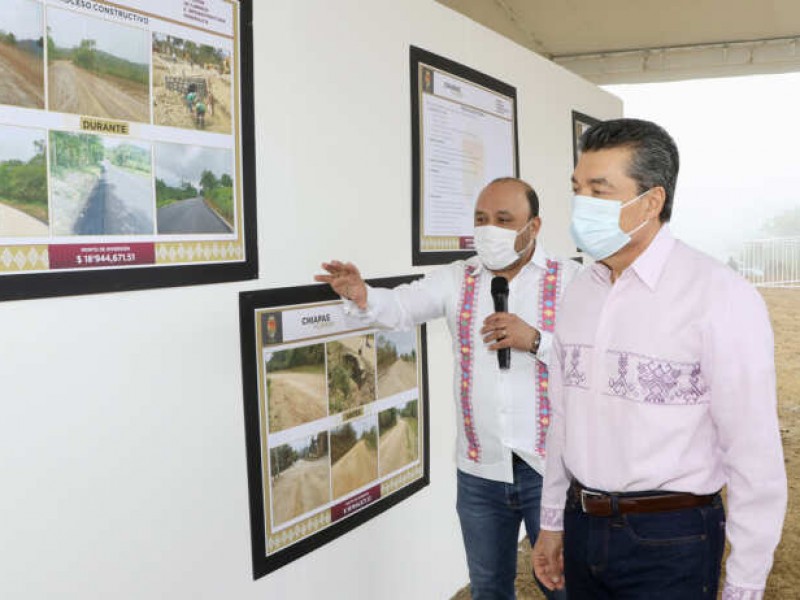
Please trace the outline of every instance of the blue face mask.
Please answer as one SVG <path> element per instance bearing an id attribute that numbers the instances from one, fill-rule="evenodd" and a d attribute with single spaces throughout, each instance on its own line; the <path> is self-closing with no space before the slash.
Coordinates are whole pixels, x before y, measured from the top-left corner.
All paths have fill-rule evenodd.
<path id="1" fill-rule="evenodd" d="M 647 194 L 650 189 L 624 204 L 617 201 L 600 199 L 588 196 L 575 195 L 573 199 L 573 207 L 570 231 L 577 246 L 596 260 L 601 260 L 617 252 L 631 241 L 631 236 L 644 226 L 650 220 L 648 219 L 628 233 L 622 231 L 619 225 L 620 214 L 622 209 L 636 202 Z"/>

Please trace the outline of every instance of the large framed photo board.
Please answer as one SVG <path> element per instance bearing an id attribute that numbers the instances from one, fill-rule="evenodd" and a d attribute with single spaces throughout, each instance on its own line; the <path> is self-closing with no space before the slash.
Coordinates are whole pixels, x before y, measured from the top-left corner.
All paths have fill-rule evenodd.
<path id="1" fill-rule="evenodd" d="M 519 171 L 516 88 L 461 64 L 412 46 L 410 51 L 412 162 L 412 260 L 414 265 L 441 264 L 468 257 L 473 253 L 474 204 L 478 194 L 485 185 L 498 177 L 518 177 Z"/>
<path id="2" fill-rule="evenodd" d="M 346 316 L 342 301 L 325 285 L 241 293 L 240 312 L 244 399 L 250 504 L 253 574 L 255 580 L 349 531 L 421 489 L 429 483 L 426 332 L 424 324 L 410 331 L 387 331 L 361 327 Z M 391 287 L 414 280 L 414 276 L 372 280 L 372 286 Z"/>
<path id="3" fill-rule="evenodd" d="M 206 283 L 254 278 L 257 274 L 252 76 L 252 0 L 0 0 L 0 201 L 0 300 Z"/>

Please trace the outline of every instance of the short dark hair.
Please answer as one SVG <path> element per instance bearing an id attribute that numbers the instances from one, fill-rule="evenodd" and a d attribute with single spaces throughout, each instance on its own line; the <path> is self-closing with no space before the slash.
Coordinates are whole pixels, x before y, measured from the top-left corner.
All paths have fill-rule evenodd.
<path id="1" fill-rule="evenodd" d="M 530 212 L 530 218 L 539 217 L 539 201 L 538 196 L 532 186 L 522 179 L 513 177 L 501 177 L 493 180 L 489 185 L 500 183 L 507 183 L 511 182 L 520 184 L 523 188 L 529 204 Z"/>
<path id="2" fill-rule="evenodd" d="M 671 218 L 673 202 L 679 167 L 679 154 L 675 141 L 663 128 L 652 122 L 644 120 L 623 118 L 601 122 L 593 126 L 582 135 L 580 141 L 580 151 L 587 152 L 622 147 L 630 148 L 632 152 L 628 175 L 637 182 L 640 194 L 654 187 L 663 187 L 665 191 L 665 201 L 659 217 L 660 222 L 668 222 Z"/>

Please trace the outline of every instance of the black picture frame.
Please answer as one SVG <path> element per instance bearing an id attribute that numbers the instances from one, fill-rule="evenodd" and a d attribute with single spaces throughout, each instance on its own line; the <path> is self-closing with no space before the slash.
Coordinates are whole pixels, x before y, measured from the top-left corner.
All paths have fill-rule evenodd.
<path id="1" fill-rule="evenodd" d="M 421 439 L 422 447 L 421 476 L 349 515 L 273 553 L 268 553 L 267 528 L 265 521 L 264 466 L 262 460 L 262 418 L 259 394 L 259 374 L 261 355 L 257 333 L 257 311 L 274 307 L 289 308 L 341 300 L 326 284 L 242 292 L 239 303 L 240 315 L 243 392 L 251 535 L 252 565 L 253 580 L 256 580 L 334 540 L 394 506 L 430 484 L 430 438 L 426 325 L 418 325 L 418 355 L 420 380 L 418 402 L 418 411 L 422 418 Z M 399 276 L 368 280 L 370 286 L 391 288 L 415 280 L 421 276 Z M 282 336 L 282 325 L 277 329 Z"/>
<path id="2" fill-rule="evenodd" d="M 239 16 L 238 26 L 239 36 L 238 52 L 239 62 L 239 128 L 241 172 L 242 222 L 241 233 L 244 258 L 240 260 L 225 262 L 210 262 L 194 264 L 158 265 L 127 268 L 110 268 L 79 270 L 52 269 L 42 272 L 0 274 L 0 301 L 103 293 L 229 282 L 258 278 L 256 187 L 255 126 L 253 89 L 253 29 L 252 0 L 231 0 L 235 11 L 238 4 Z M 123 239 L 119 244 L 136 244 L 135 240 Z M 83 244 L 79 238 L 73 244 Z"/>
<path id="3" fill-rule="evenodd" d="M 513 135 L 514 177 L 518 177 L 520 171 L 516 88 L 500 80 L 464 65 L 415 46 L 410 46 L 409 52 L 411 107 L 412 213 L 412 266 L 445 264 L 456 260 L 469 258 L 474 255 L 474 250 L 470 249 L 443 251 L 422 251 L 421 246 L 423 208 L 422 203 L 422 182 L 421 114 L 420 97 L 423 84 L 419 76 L 420 65 L 426 65 L 490 90 L 507 97 L 513 101 Z"/>
<path id="4" fill-rule="evenodd" d="M 571 134 L 573 145 L 573 167 L 577 165 L 579 154 L 579 143 L 582 133 L 588 128 L 601 122 L 600 119 L 595 118 L 572 109 L 571 129 L 572 133 Z"/>

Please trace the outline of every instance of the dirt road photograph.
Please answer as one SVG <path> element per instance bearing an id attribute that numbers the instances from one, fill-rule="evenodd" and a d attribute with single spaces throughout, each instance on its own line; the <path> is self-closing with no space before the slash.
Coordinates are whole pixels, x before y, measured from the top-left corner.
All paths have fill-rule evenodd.
<path id="1" fill-rule="evenodd" d="M 233 233 L 235 212 L 233 197 L 233 154 L 231 150 L 169 143 L 155 143 L 155 164 L 157 219 L 158 234 Z"/>
<path id="2" fill-rule="evenodd" d="M 151 144 L 129 139 L 50 131 L 50 148 L 52 231 L 54 235 L 141 235 L 154 233 L 154 203 L 151 172 Z"/>
<path id="3" fill-rule="evenodd" d="M 48 35 L 47 39 L 48 67 L 49 109 L 53 111 L 150 123 L 149 81 L 150 47 L 147 31 L 87 16 L 67 10 L 48 8 Z"/>
<path id="4" fill-rule="evenodd" d="M 310 512 L 331 501 L 331 473 L 329 457 L 328 431 L 305 437 L 277 447 L 270 450 L 271 501 L 273 520 L 272 525 L 276 527 L 292 519 Z"/>
<path id="5" fill-rule="evenodd" d="M 324 343 L 274 352 L 266 360 L 266 377 L 269 426 L 270 432 L 275 432 L 326 417 L 328 408 L 325 369 L 325 352 Z"/>
<path id="6" fill-rule="evenodd" d="M 379 472 L 380 476 L 388 475 L 415 461 L 418 457 L 419 453 L 418 420 L 418 401 L 414 400 L 382 411 L 378 414 L 379 430 Z"/>
<path id="7" fill-rule="evenodd" d="M 40 237 L 49 235 L 48 193 L 46 157 L 46 132 L 42 130 L 0 125 L 0 244 L 3 237 Z"/>
<path id="8" fill-rule="evenodd" d="M 377 384 L 378 388 L 377 393 L 378 398 L 384 398 L 400 392 L 414 388 L 418 385 L 417 376 L 417 362 L 416 331 L 408 331 L 406 332 L 381 332 L 376 334 L 377 352 L 377 367 L 378 377 Z"/>
<path id="9" fill-rule="evenodd" d="M 348 422 L 330 432 L 330 445 L 332 468 L 333 499 L 344 496 L 376 479 L 378 475 L 377 446 L 377 417 L 373 415 L 368 417 Z"/>
<path id="10" fill-rule="evenodd" d="M 42 3 L 29 0 L 0 0 L 0 74 L 0 104 L 43 109 L 45 104 L 44 95 L 44 57 Z"/>
<path id="11" fill-rule="evenodd" d="M 221 133 L 232 133 L 231 91 L 230 51 L 163 34 L 154 33 L 152 40 L 153 82 L 153 104 L 154 124 L 204 130 Z"/>
<path id="12" fill-rule="evenodd" d="M 375 336 L 371 334 L 346 338 L 327 343 L 328 382 L 330 413 L 333 414 L 354 408 L 372 402 L 376 399 L 376 373 Z"/>

